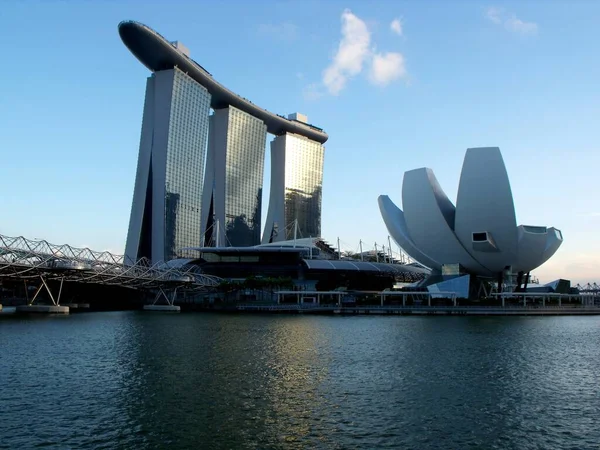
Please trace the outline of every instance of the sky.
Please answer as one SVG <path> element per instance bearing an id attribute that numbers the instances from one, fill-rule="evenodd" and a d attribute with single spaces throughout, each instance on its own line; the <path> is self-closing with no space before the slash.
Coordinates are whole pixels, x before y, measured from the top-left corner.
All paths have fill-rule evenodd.
<path id="1" fill-rule="evenodd" d="M 322 213 L 322 236 L 333 244 L 340 238 L 342 250 L 358 251 L 360 239 L 364 249 L 387 243 L 388 234 L 377 207 L 377 196 L 387 193 L 400 207 L 403 172 L 420 167 L 431 167 L 448 196 L 455 201 L 465 150 L 470 147 L 499 146 L 510 177 L 518 224 L 555 226 L 563 231 L 564 243 L 552 259 L 533 273 L 543 282 L 562 277 L 576 282 L 600 281 L 600 178 L 596 175 L 600 165 L 600 26 L 600 2 L 587 1 L 367 1 L 169 1 L 2 1 L 0 14 L 0 233 L 123 253 L 129 218 L 138 152 L 146 77 L 150 74 L 121 42 L 116 27 L 121 20 L 137 20 L 188 47 L 193 57 L 229 89 L 278 114 L 301 112 L 329 134 L 325 156 Z M 267 154 L 264 186 L 269 186 L 269 159 Z M 265 219 L 268 202 L 266 190 L 262 208 Z"/>

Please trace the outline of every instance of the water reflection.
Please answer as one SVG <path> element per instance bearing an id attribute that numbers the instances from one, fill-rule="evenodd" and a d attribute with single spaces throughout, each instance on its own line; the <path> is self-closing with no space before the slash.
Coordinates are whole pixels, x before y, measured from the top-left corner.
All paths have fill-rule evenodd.
<path id="1" fill-rule="evenodd" d="M 591 448 L 599 439 L 599 343 L 597 318 L 476 318 L 241 316 L 186 314 L 107 313 L 74 315 L 67 318 L 0 320 L 0 379 L 4 385 L 0 393 L 0 448 L 20 448 L 42 445 L 83 448 L 396 448 Z"/>
<path id="2" fill-rule="evenodd" d="M 318 408 L 318 387 L 327 374 L 327 357 L 324 353 L 327 343 L 316 324 L 299 318 L 281 321 L 270 318 L 213 316 L 208 320 L 198 320 L 198 316 L 156 316 L 150 319 L 139 315 L 134 317 L 131 339 L 137 342 L 135 358 L 139 361 L 130 383 L 129 413 L 131 421 L 137 421 L 147 444 L 151 447 L 163 444 L 185 448 L 197 442 L 221 442 L 224 447 L 260 446 L 265 442 L 292 442 L 306 436 L 310 430 L 312 413 Z M 160 322 L 164 332 L 158 333 L 154 320 Z M 168 323 L 175 319 L 176 325 Z"/>

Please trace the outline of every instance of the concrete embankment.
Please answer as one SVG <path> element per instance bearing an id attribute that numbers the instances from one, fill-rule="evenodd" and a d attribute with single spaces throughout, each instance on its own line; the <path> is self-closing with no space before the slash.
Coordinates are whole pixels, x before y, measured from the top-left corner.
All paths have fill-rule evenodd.
<path id="1" fill-rule="evenodd" d="M 311 307 L 292 305 L 238 305 L 234 310 L 241 312 L 320 314 L 343 315 L 460 315 L 483 316 L 545 316 L 568 315 L 600 315 L 600 307 L 587 306 L 583 307 L 484 307 L 469 306 L 463 307 L 439 307 L 435 306 L 429 307 L 367 307 L 347 307 L 317 306 Z"/>
<path id="2" fill-rule="evenodd" d="M 51 314 L 69 314 L 70 310 L 68 306 L 50 305 L 22 305 L 16 307 L 16 312 L 21 313 L 28 313 Z"/>

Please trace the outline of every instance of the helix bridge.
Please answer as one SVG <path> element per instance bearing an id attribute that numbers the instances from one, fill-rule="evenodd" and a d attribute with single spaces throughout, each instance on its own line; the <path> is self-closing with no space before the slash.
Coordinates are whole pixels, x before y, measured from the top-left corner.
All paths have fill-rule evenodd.
<path id="1" fill-rule="evenodd" d="M 9 237 L 0 234 L 0 280 L 34 281 L 39 286 L 28 304 L 33 304 L 41 292 L 45 291 L 53 305 L 59 305 L 64 283 L 86 283 L 92 285 L 112 285 L 150 292 L 155 295 L 154 303 L 165 300 L 167 304 L 172 305 L 179 291 L 198 292 L 215 288 L 221 282 L 220 278 L 202 273 L 198 267 L 192 265 L 186 266 L 184 261 L 157 262 L 153 264 L 146 257 L 135 261 L 128 261 L 126 257 L 106 251 L 100 252 L 68 245 L 56 245 L 43 240 L 33 240 L 22 237 Z"/>
<path id="2" fill-rule="evenodd" d="M 593 282 L 594 283 L 581 284 L 577 284 L 576 288 L 577 288 L 578 292 L 583 293 L 600 295 L 600 284 Z"/>

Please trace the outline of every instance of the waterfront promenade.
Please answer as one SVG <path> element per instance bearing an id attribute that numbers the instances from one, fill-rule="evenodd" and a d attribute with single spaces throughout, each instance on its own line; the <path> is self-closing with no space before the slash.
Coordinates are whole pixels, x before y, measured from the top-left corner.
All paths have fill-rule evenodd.
<path id="1" fill-rule="evenodd" d="M 376 306 L 359 306 L 341 307 L 337 305 L 276 304 L 266 305 L 240 304 L 233 309 L 242 312 L 283 313 L 344 315 L 451 315 L 458 316 L 462 315 L 481 316 L 546 316 L 569 315 L 600 315 L 600 307 L 591 305 L 557 306 L 507 306 L 503 307 L 493 306 Z"/>

